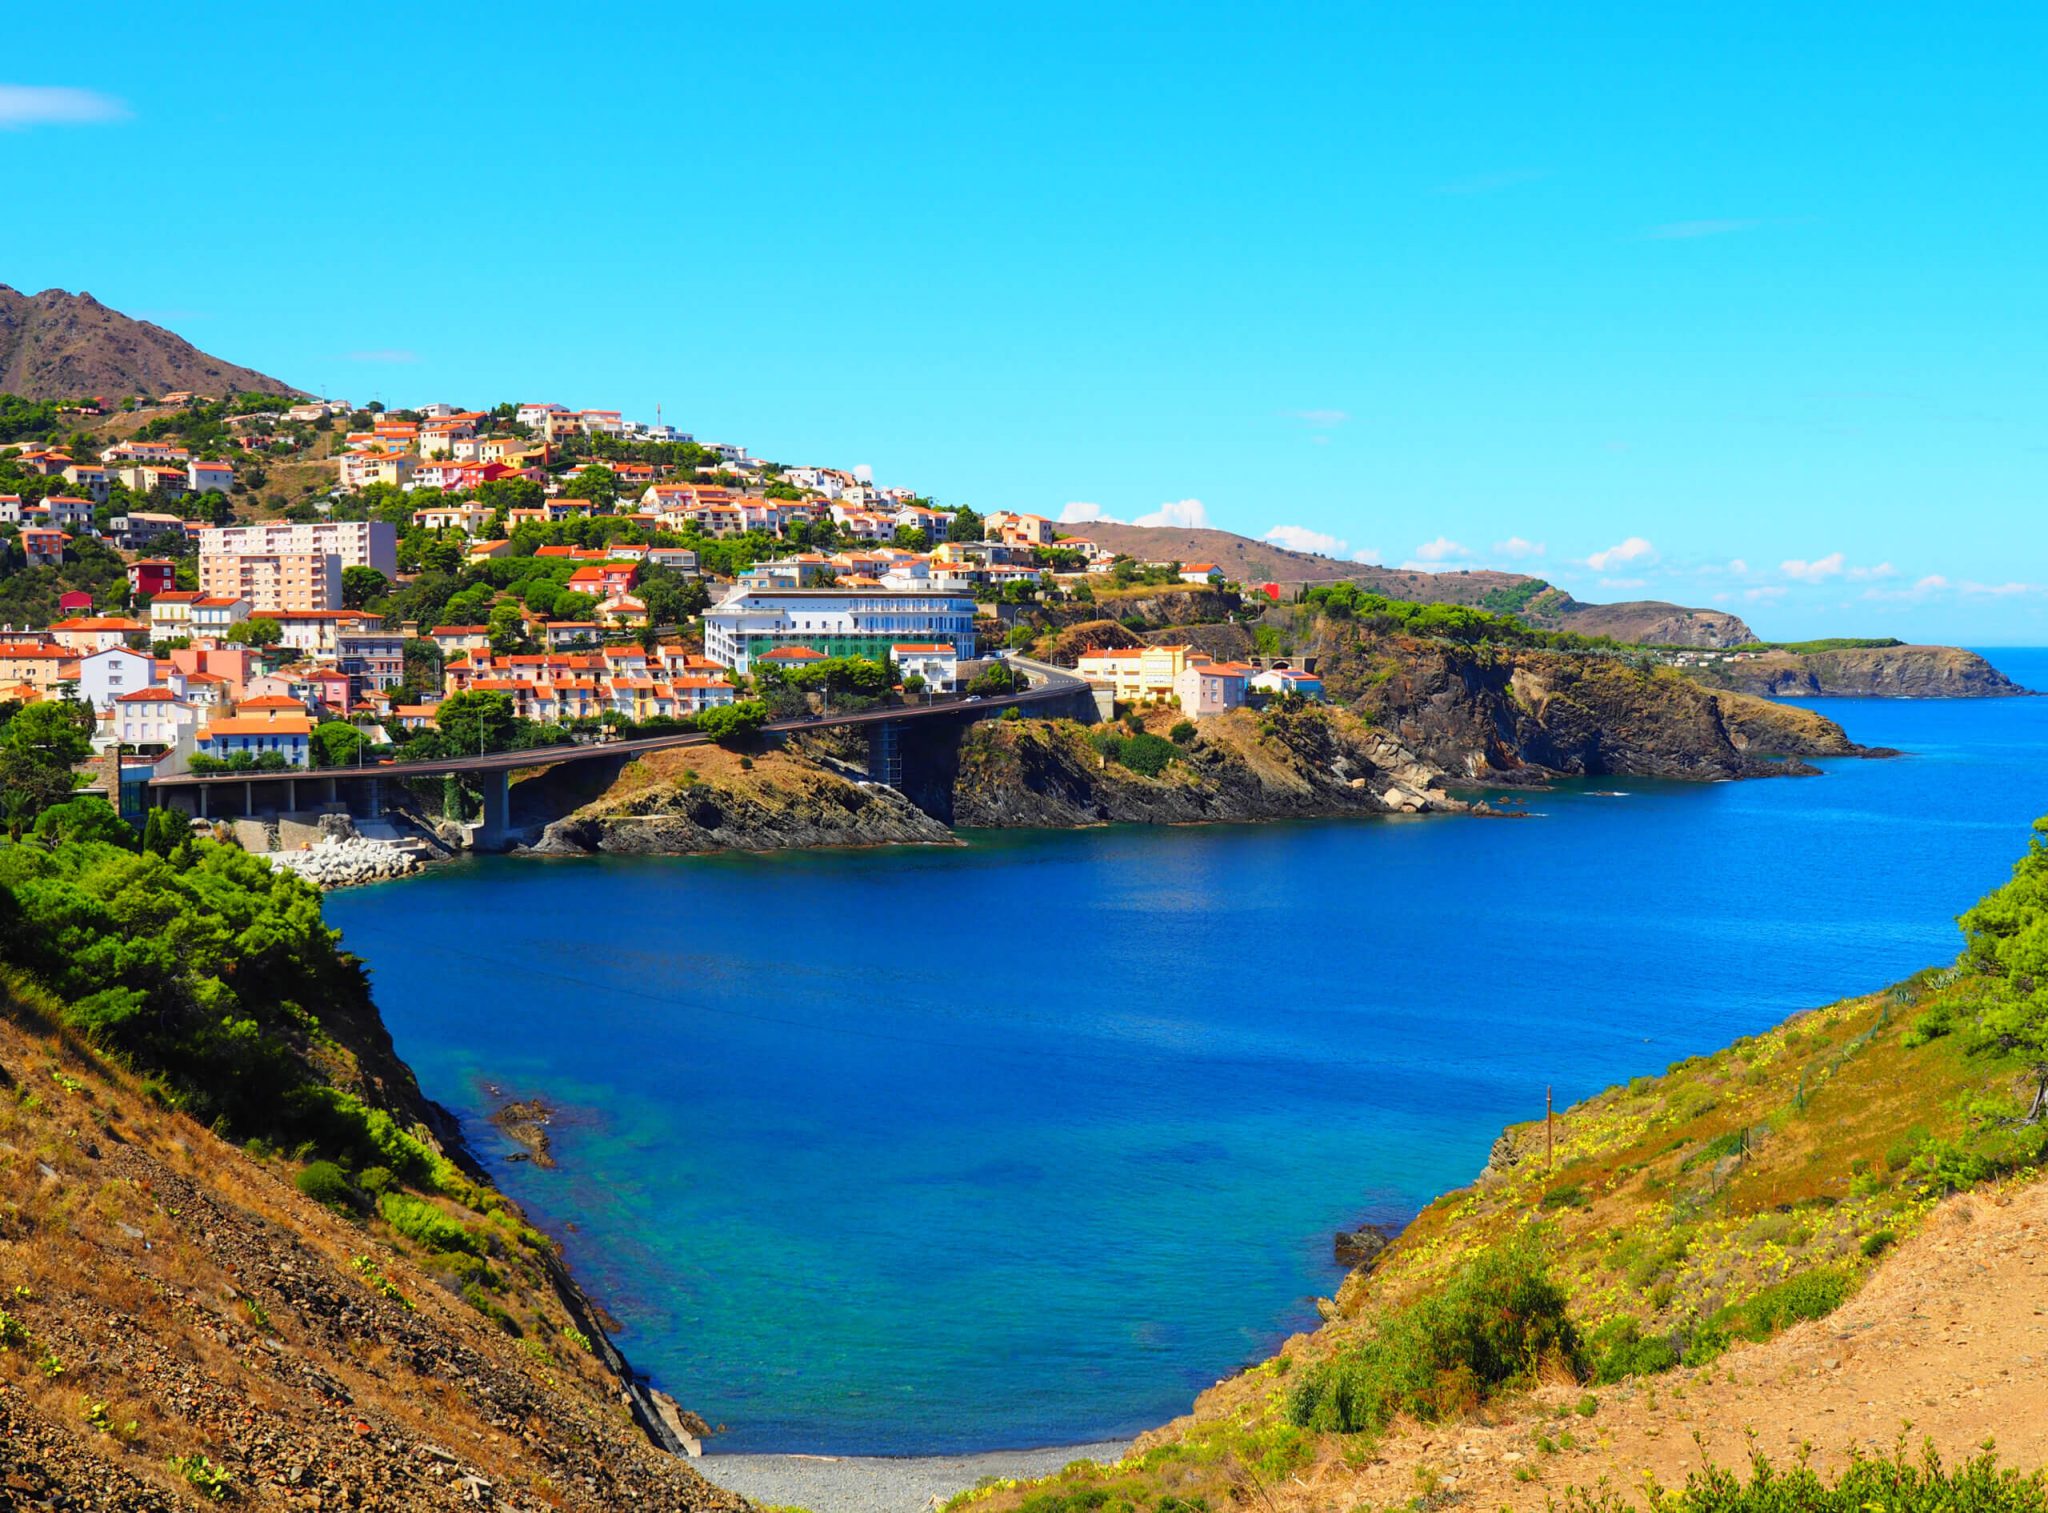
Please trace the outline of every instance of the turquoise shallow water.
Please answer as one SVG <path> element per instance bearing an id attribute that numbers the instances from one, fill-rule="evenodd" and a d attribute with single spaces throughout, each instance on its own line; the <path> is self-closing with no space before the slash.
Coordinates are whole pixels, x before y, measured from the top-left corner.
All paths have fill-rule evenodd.
<path id="1" fill-rule="evenodd" d="M 327 911 L 372 966 L 385 1019 L 428 1092 L 461 1113 L 480 1152 L 625 1324 L 624 1348 L 684 1403 L 731 1427 L 721 1450 L 924 1453 L 1114 1438 L 1183 1411 L 1193 1393 L 1312 1319 L 1308 1299 L 1335 1286 L 1330 1231 L 1365 1218 L 1398 1219 L 1476 1171 L 1501 1124 L 1540 1113 L 1547 1083 L 1561 1103 L 1954 954 L 1954 915 L 2003 876 L 2047 802 L 2048 699 L 1971 702 L 1830 701 L 1820 706 L 1860 740 L 1909 749 L 1897 762 L 1830 762 L 1822 778 L 1701 786 L 1606 780 L 1535 797 L 1528 821 L 1435 819 L 976 836 L 965 848 L 727 858 L 475 861 L 416 881 L 333 896 Z M 511 1149 L 485 1122 L 487 1082 L 563 1105 L 556 1172 L 505 1161 Z M 1995 652 L 2022 683 L 2048 688 L 2048 652 Z"/>

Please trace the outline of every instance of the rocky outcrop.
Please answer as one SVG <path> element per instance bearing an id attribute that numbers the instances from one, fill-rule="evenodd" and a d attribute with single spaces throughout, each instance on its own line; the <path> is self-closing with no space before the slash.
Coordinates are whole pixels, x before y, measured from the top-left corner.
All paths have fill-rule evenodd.
<path id="1" fill-rule="evenodd" d="M 1699 680 L 1710 685 L 1769 698 L 1840 697 L 1934 698 L 2018 696 L 2027 692 L 1978 654 L 1953 646 L 1860 647 L 1802 653 L 1775 651 L 1687 670 Z"/>
<path id="2" fill-rule="evenodd" d="M 1771 757 L 1888 757 L 1900 754 L 1895 749 L 1865 747 L 1851 741 L 1841 726 L 1812 710 L 1731 691 L 1718 691 L 1715 695 L 1730 742 L 1744 754 Z"/>
<path id="3" fill-rule="evenodd" d="M 1332 698 L 1351 702 L 1424 758 L 1462 781 L 1491 784 L 1539 783 L 1557 775 L 1623 775 L 1706 781 L 1813 771 L 1795 758 L 1776 762 L 1733 738 L 1716 695 L 1670 669 L 1643 666 L 1623 657 L 1519 648 L 1473 647 L 1372 634 L 1352 625 L 1323 625 L 1320 634 L 1320 672 Z"/>
<path id="4" fill-rule="evenodd" d="M 697 746 L 649 754 L 624 766 L 609 788 L 563 817 L 546 824 L 531 851 L 542 855 L 610 854 L 677 854 L 729 850 L 951 843 L 951 831 L 894 790 L 839 769 L 776 750 L 745 756 L 715 747 Z"/>
<path id="5" fill-rule="evenodd" d="M 1101 823 L 1182 823 L 1339 815 L 1460 811 L 1467 807 L 1444 791 L 1444 773 L 1391 736 L 1346 711 L 1314 706 L 1292 710 L 1240 710 L 1196 722 L 1197 732 L 1156 775 L 1147 775 L 1104 751 L 1098 741 L 1127 736 L 1126 726 L 1089 728 L 1070 721 L 995 721 L 973 726 L 962 741 L 952 795 L 955 823 L 969 828 L 1060 827 Z M 1165 712 L 1148 717 L 1145 733 L 1161 737 L 1181 717 Z"/>

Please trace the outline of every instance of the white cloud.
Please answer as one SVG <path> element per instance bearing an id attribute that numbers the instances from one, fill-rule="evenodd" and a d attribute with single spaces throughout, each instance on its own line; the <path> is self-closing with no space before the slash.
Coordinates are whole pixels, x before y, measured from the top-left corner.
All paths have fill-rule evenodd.
<path id="1" fill-rule="evenodd" d="M 1998 584 L 1989 584 L 1971 581 L 1964 581 L 1958 585 L 1961 592 L 1971 597 L 2006 597 L 2039 594 L 2042 590 L 2040 585 L 2015 581 Z"/>
<path id="2" fill-rule="evenodd" d="M 1703 563 L 1694 570 L 1698 576 L 1707 577 L 1734 576 L 1738 577 L 1747 576 L 1749 572 L 1749 566 L 1744 559 L 1736 558 L 1723 563 Z"/>
<path id="3" fill-rule="evenodd" d="M 1496 555 L 1511 559 L 1520 559 L 1533 556 L 1540 557 L 1546 554 L 1546 544 L 1539 542 L 1531 542 L 1519 536 L 1515 536 L 1503 541 L 1493 543 L 1493 551 Z"/>
<path id="4" fill-rule="evenodd" d="M 1726 570 L 1731 574 L 1739 576 L 1746 576 L 1749 571 L 1749 567 L 1745 560 L 1740 558 L 1730 559 Z"/>
<path id="5" fill-rule="evenodd" d="M 1377 547 L 1358 548 L 1351 553 L 1350 560 L 1361 563 L 1378 564 L 1384 561 L 1385 554 Z"/>
<path id="6" fill-rule="evenodd" d="M 1749 601 L 1761 601 L 1782 599 L 1789 591 L 1782 586 L 1765 586 L 1746 590 L 1744 596 Z"/>
<path id="7" fill-rule="evenodd" d="M 0 129 L 18 129 L 41 125 L 69 125 L 108 123 L 127 119 L 131 112 L 122 100 L 95 91 L 70 87 L 0 84 Z"/>
<path id="8" fill-rule="evenodd" d="M 1108 515 L 1098 503 L 1076 501 L 1064 503 L 1057 519 L 1059 523 L 1089 523 L 1094 522 L 1117 523 L 1115 517 Z"/>
<path id="9" fill-rule="evenodd" d="M 1266 533 L 1263 539 L 1294 551 L 1334 556 L 1342 553 L 1348 544 L 1342 539 L 1299 525 L 1281 524 L 1275 526 Z"/>
<path id="10" fill-rule="evenodd" d="M 852 471 L 857 480 L 865 485 L 873 482 L 873 470 L 871 465 L 863 463 L 855 466 Z"/>
<path id="11" fill-rule="evenodd" d="M 1688 240 L 1753 230 L 1764 223 L 1756 219 L 1700 219 L 1667 223 L 1650 228 L 1643 235 L 1646 240 Z"/>
<path id="12" fill-rule="evenodd" d="M 1415 549 L 1414 558 L 1423 563 L 1439 563 L 1450 560 L 1468 558 L 1472 555 L 1468 547 L 1441 535 L 1432 541 L 1422 544 Z"/>
<path id="13" fill-rule="evenodd" d="M 1163 503 L 1157 510 L 1136 518 L 1131 523 L 1138 526 L 1154 527 L 1167 526 L 1185 528 L 1208 528 L 1209 524 L 1205 505 L 1198 497 Z"/>
<path id="14" fill-rule="evenodd" d="M 1914 586 L 1916 590 L 1929 591 L 1935 591 L 1949 588 L 1949 582 L 1944 576 L 1937 574 L 1932 574 L 1917 580 Z"/>
<path id="15" fill-rule="evenodd" d="M 1351 417 L 1348 411 L 1336 408 L 1312 408 L 1287 412 L 1294 418 L 1314 426 L 1327 428 L 1345 424 Z"/>
<path id="16" fill-rule="evenodd" d="M 1845 572 L 1846 558 L 1843 552 L 1837 551 L 1814 560 L 1788 559 L 1780 563 L 1780 570 L 1785 576 L 1807 583 L 1819 583 Z"/>
<path id="17" fill-rule="evenodd" d="M 1611 589 L 1629 589 L 1645 587 L 1650 580 L 1640 577 L 1604 577 L 1599 580 L 1599 587 Z"/>
<path id="18" fill-rule="evenodd" d="M 1606 572 L 1610 569 L 1632 563 L 1650 564 L 1658 560 L 1658 553 L 1650 541 L 1638 536 L 1633 536 L 1608 548 L 1590 554 L 1585 563 L 1597 572 Z"/>
<path id="19" fill-rule="evenodd" d="M 1814 560 L 1788 559 L 1780 564 L 1780 570 L 1785 576 L 1810 584 L 1818 584 L 1835 577 L 1843 577 L 1853 582 L 1886 579 L 1898 576 L 1898 570 L 1888 561 L 1869 567 L 1848 565 L 1845 553 L 1837 551 Z"/>

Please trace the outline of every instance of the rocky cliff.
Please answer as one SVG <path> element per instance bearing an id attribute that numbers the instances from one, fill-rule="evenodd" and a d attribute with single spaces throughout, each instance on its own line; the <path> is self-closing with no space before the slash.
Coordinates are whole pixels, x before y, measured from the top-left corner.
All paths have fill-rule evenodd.
<path id="1" fill-rule="evenodd" d="M 961 743 L 951 796 L 954 823 L 966 827 L 1059 827 L 1111 822 L 1180 823 L 1359 814 L 1453 812 L 1466 807 L 1445 792 L 1443 772 L 1394 737 L 1346 710 L 1314 706 L 1292 710 L 1238 711 L 1205 719 L 1163 767 L 1151 775 L 1104 746 L 1129 739 L 1130 726 L 1086 727 L 1071 721 L 991 721 L 972 726 Z M 1181 718 L 1170 712 L 1150 715 L 1140 727 L 1147 736 L 1163 737 Z"/>
<path id="2" fill-rule="evenodd" d="M 946 843 L 953 839 L 945 826 L 890 788 L 861 779 L 849 768 L 783 750 L 745 755 L 714 746 L 693 746 L 644 755 L 615 768 L 594 788 L 587 773 L 559 779 L 546 774 L 515 786 L 515 819 L 542 827 L 532 850 L 541 854 L 675 854 L 724 850 Z"/>
<path id="3" fill-rule="evenodd" d="M 1881 697 L 1906 698 L 2001 697 L 2027 693 L 1980 655 L 1960 648 L 1943 646 L 1896 646 L 1853 648 L 1802 653 L 1772 651 L 1736 662 L 1723 662 L 1687 671 L 1707 685 L 1768 697 Z"/>
<path id="4" fill-rule="evenodd" d="M 1489 783 L 1540 782 L 1555 774 L 1647 776 L 1688 780 L 1715 780 L 1811 771 L 1802 764 L 1770 761 L 1765 751 L 1791 756 L 1845 754 L 1857 749 L 1831 721 L 1796 730 L 1787 722 L 1770 725 L 1774 739 L 1760 742 L 1767 718 L 1748 704 L 1739 712 L 1740 728 L 1733 731 L 1718 695 L 1670 669 L 1643 669 L 1622 658 L 1524 648 L 1470 647 L 1362 632 L 1356 626 L 1324 624 L 1320 633 L 1320 670 L 1331 698 L 1351 703 L 1419 754 L 1462 781 Z"/>

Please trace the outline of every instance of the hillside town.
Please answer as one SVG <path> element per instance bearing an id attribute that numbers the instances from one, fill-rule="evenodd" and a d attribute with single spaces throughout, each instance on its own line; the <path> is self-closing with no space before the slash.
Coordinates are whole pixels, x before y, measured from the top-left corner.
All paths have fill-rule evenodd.
<path id="1" fill-rule="evenodd" d="M 1224 588 L 1214 563 L 1135 563 L 1034 514 L 940 506 L 906 487 L 877 485 L 866 470 L 775 463 L 616 411 L 527 402 L 474 411 L 440 403 L 395 412 L 336 400 L 184 394 L 63 407 L 75 434 L 139 414 L 149 419 L 91 449 L 50 436 L 0 449 L 0 700 L 73 700 L 90 710 L 94 745 L 136 776 L 329 766 L 433 753 L 457 710 L 464 741 L 481 719 L 537 743 L 722 726 L 745 710 L 789 715 L 807 690 L 923 700 L 1005 690 L 1017 681 L 996 654 L 1026 643 L 1015 610 L 1132 587 Z M 1071 664 L 1109 703 L 1171 705 L 1197 718 L 1277 695 L 1320 697 L 1320 684 L 1302 669 L 1227 661 L 1181 644 L 1087 650 Z M 295 501 L 271 481 L 318 467 Z"/>

